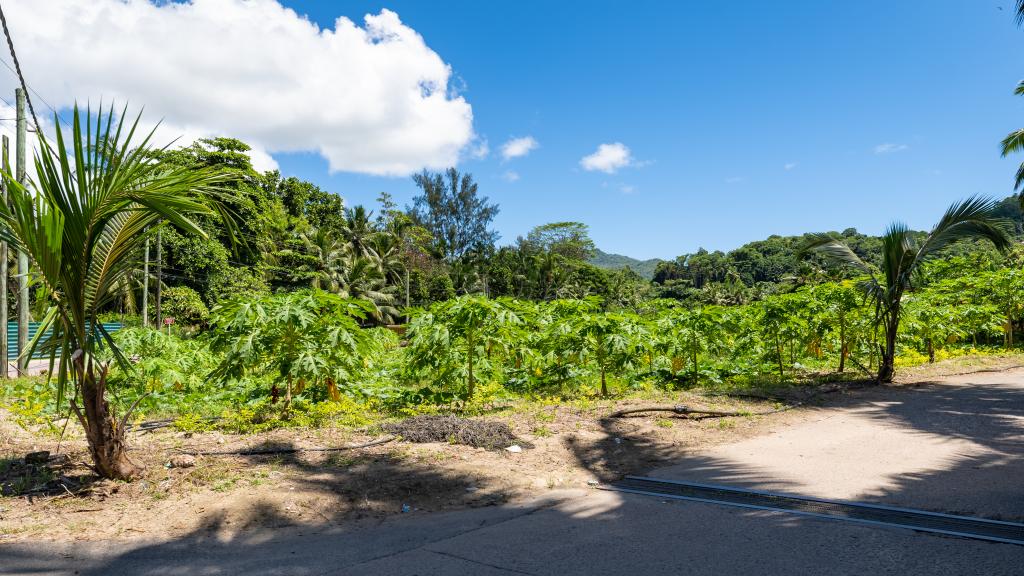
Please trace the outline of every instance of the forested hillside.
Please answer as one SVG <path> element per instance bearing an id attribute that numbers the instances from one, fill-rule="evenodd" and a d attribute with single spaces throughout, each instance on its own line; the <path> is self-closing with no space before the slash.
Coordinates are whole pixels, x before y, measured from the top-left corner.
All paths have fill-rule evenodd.
<path id="1" fill-rule="evenodd" d="M 645 260 L 640 260 L 624 255 L 607 253 L 598 249 L 595 254 L 588 262 L 600 268 L 610 270 L 616 270 L 623 269 L 628 267 L 643 278 L 650 280 L 654 275 L 656 267 L 664 260 L 657 258 Z"/>

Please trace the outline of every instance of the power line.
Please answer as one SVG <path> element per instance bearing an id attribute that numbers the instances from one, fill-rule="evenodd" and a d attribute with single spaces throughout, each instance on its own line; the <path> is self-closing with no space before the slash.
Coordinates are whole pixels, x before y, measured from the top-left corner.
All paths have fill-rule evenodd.
<path id="1" fill-rule="evenodd" d="M 71 126 L 69 122 L 61 116 L 54 106 L 53 106 L 36 90 L 32 87 L 28 85 L 28 90 L 34 94 L 52 111 L 59 121 L 63 123 L 70 128 Z M 10 66 L 3 58 L 0 58 L 0 64 L 2 64 L 13 74 L 20 79 L 17 75 L 17 71 Z M 13 106 L 5 99 L 1 97 L 0 98 L 3 102 L 9 106 Z"/>
<path id="2" fill-rule="evenodd" d="M 0 5 L 0 23 L 2 26 L 15 67 L 15 71 L 21 84 L 22 88 L 25 92 L 25 97 L 37 131 L 41 129 L 31 100 L 28 93 L 28 88 L 21 70 L 20 64 L 17 58 L 12 38 L 10 34 L 5 16 L 2 9 L 2 5 Z"/>

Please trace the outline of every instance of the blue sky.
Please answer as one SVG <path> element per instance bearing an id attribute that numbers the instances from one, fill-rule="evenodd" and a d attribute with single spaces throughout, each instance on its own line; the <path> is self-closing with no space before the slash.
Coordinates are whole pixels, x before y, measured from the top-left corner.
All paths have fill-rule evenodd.
<path id="1" fill-rule="evenodd" d="M 1024 100 L 1011 95 L 1024 70 L 1019 54 L 1024 34 L 1013 25 L 1009 0 L 932 0 L 928 1 L 766 2 L 375 2 L 286 2 L 325 27 L 341 15 L 358 22 L 364 14 L 390 8 L 451 66 L 473 111 L 475 131 L 490 143 L 491 153 L 485 160 L 466 159 L 459 167 L 473 173 L 485 194 L 502 206 L 496 225 L 506 242 L 547 221 L 585 221 L 600 248 L 637 257 L 671 257 L 700 248 L 729 249 L 766 236 L 853 227 L 876 234 L 894 217 L 921 229 L 933 223 L 947 204 L 968 194 L 1009 195 L 1017 159 L 1000 159 L 997 142 L 1024 121 Z M 405 203 L 417 192 L 410 179 L 327 173 L 327 162 L 313 154 L 276 155 L 283 171 L 304 177 L 344 196 L 349 203 L 371 203 L 380 191 L 388 191 Z M 581 170 L 579 160 L 610 141 L 628 145 L 639 165 L 608 174 Z M 530 135 L 540 144 L 529 155 L 503 162 L 497 150 L 506 139 Z M 520 175 L 513 183 L 502 177 L 509 169 Z"/>
<path id="2" fill-rule="evenodd" d="M 3 4 L 27 79 L 43 112 L 51 104 L 64 112 L 76 102 L 117 102 L 145 108 L 146 120 L 163 120 L 157 140 L 185 142 L 223 134 L 251 143 L 255 164 L 310 180 L 356 204 L 372 205 L 383 190 L 406 205 L 417 192 L 409 174 L 426 165 L 440 167 L 453 162 L 476 177 L 481 191 L 502 207 L 495 224 L 506 243 L 546 222 L 573 220 L 587 223 L 599 248 L 640 258 L 669 258 L 701 248 L 727 250 L 770 235 L 855 228 L 873 234 L 898 217 L 917 229 L 929 227 L 949 203 L 972 194 L 1007 196 L 1019 158 L 1000 159 L 999 140 L 1024 123 L 1024 99 L 1011 93 L 1024 72 L 1020 55 L 1024 33 L 1013 24 L 1013 0 L 899 0 L 731 2 L 425 0 L 326 2 L 280 0 L 192 0 L 188 2 L 97 0 L 9 0 Z M 587 170 L 580 162 L 603 144 L 629 148 L 629 160 L 616 170 Z M 510 160 L 500 153 L 506 141 L 530 137 L 538 146 Z M 12 94 L 16 78 L 0 66 L 0 93 Z M 472 154 L 483 141 L 490 147 L 486 157 Z M 14 115 L 0 100 L 0 119 Z"/>

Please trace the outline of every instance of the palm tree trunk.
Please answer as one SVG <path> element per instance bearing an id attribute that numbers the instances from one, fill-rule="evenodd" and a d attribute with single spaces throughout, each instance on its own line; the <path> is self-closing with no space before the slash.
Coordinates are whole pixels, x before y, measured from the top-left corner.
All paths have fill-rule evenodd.
<path id="1" fill-rule="evenodd" d="M 83 406 L 79 407 L 73 399 L 71 405 L 86 433 L 87 442 L 96 472 L 102 477 L 111 479 L 128 480 L 135 478 L 142 472 L 142 468 L 128 458 L 123 418 L 120 424 L 115 420 L 105 396 L 107 370 L 105 366 L 100 368 L 98 379 L 91 360 L 86 368 L 79 357 L 75 361 L 80 383 L 80 390 Z"/>
<path id="2" fill-rule="evenodd" d="M 927 346 L 929 358 L 929 363 L 934 363 L 935 359 L 935 350 L 933 341 L 932 337 L 927 340 Z"/>
<path id="3" fill-rule="evenodd" d="M 890 319 L 885 328 L 885 345 L 880 350 L 881 356 L 877 381 L 880 383 L 892 383 L 894 374 L 894 364 L 896 341 L 898 330 L 899 319 L 898 310 L 892 311 L 892 319 Z"/>
<path id="4" fill-rule="evenodd" d="M 602 396 L 606 397 L 609 395 L 606 383 L 606 371 L 604 366 L 602 363 L 601 368 L 601 392 Z"/>

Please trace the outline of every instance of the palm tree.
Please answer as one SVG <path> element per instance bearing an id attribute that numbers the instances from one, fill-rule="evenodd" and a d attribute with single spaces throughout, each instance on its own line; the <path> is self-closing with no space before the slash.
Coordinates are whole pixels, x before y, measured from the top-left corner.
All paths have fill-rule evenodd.
<path id="1" fill-rule="evenodd" d="M 1024 128 L 1015 131 L 1006 136 L 1001 143 L 1003 158 L 1012 153 L 1021 152 L 1024 148 Z M 1024 0 L 1017 0 L 1015 11 L 1015 18 L 1018 25 L 1024 25 Z M 1014 190 L 1018 190 L 1024 183 L 1024 162 L 1022 162 L 1016 174 Z M 1024 95 L 1024 81 L 1021 81 L 1017 86 L 1014 92 L 1015 95 Z M 1022 207 L 1024 207 L 1024 194 L 1020 199 Z"/>
<path id="2" fill-rule="evenodd" d="M 1024 128 L 1013 131 L 1003 139 L 1001 143 L 1002 151 L 1002 156 L 1005 157 L 1010 154 L 1024 151 Z M 1024 182 L 1024 162 L 1022 162 L 1017 171 L 1015 179 L 1015 190 L 1019 189 Z M 1017 95 L 1024 95 L 1024 81 L 1021 81 L 1017 86 L 1014 92 Z M 1022 196 L 1022 202 L 1024 202 L 1024 196 Z"/>
<path id="3" fill-rule="evenodd" d="M 156 159 L 159 150 L 149 146 L 152 131 L 136 146 L 132 146 L 139 118 L 132 123 L 114 117 L 114 111 L 82 114 L 75 106 L 69 143 L 55 117 L 55 147 L 39 132 L 39 150 L 34 159 L 39 181 L 23 186 L 8 172 L 1 173 L 9 192 L 9 207 L 0 202 L 0 237 L 11 243 L 12 249 L 26 251 L 37 270 L 50 304 L 39 331 L 40 335 L 52 327 L 52 336 L 40 346 L 49 353 L 56 371 L 59 406 L 67 397 L 70 408 L 84 428 L 96 472 L 106 478 L 131 479 L 142 469 L 127 457 L 124 426 L 134 406 L 117 420 L 106 398 L 108 364 L 97 359 L 97 352 L 107 347 L 119 364 L 131 369 L 96 316 L 115 298 L 119 287 L 136 270 L 143 243 L 165 222 L 204 238 L 205 232 L 191 219 L 197 215 L 220 216 L 233 228 L 230 216 L 219 200 L 223 197 L 219 187 L 228 178 L 206 169 L 188 169 L 164 164 Z"/>
<path id="4" fill-rule="evenodd" d="M 313 228 L 299 234 L 308 254 L 314 257 L 316 269 L 312 284 L 313 288 L 337 293 L 339 285 L 339 272 L 345 265 L 348 246 L 330 230 Z"/>
<path id="5" fill-rule="evenodd" d="M 344 226 L 341 232 L 342 237 L 353 254 L 358 257 L 365 257 L 376 259 L 377 255 L 374 250 L 373 244 L 378 233 L 371 219 L 373 213 L 368 211 L 361 205 L 356 206 L 345 210 Z"/>
<path id="6" fill-rule="evenodd" d="M 370 313 L 370 317 L 376 322 L 382 324 L 393 323 L 400 313 L 394 306 L 395 301 L 394 286 L 388 285 L 378 263 L 370 258 L 349 255 L 345 258 L 341 267 L 336 270 L 336 287 L 332 290 L 346 298 L 362 299 L 371 302 L 373 309 Z"/>
<path id="7" fill-rule="evenodd" d="M 894 374 L 894 359 L 903 293 L 912 286 L 915 275 L 924 263 L 955 242 L 965 239 L 977 239 L 990 240 L 1001 252 L 1011 246 L 1011 240 L 1008 222 L 996 217 L 997 202 L 990 199 L 973 196 L 949 207 L 939 222 L 921 242 L 915 241 L 913 234 L 902 222 L 892 223 L 882 237 L 882 267 L 881 274 L 855 254 L 844 242 L 824 234 L 813 235 L 801 252 L 818 252 L 840 263 L 851 265 L 870 276 L 860 284 L 862 289 L 874 303 L 876 322 L 884 328 L 885 343 L 881 348 L 881 361 L 877 378 L 880 383 L 891 382 Z"/>

